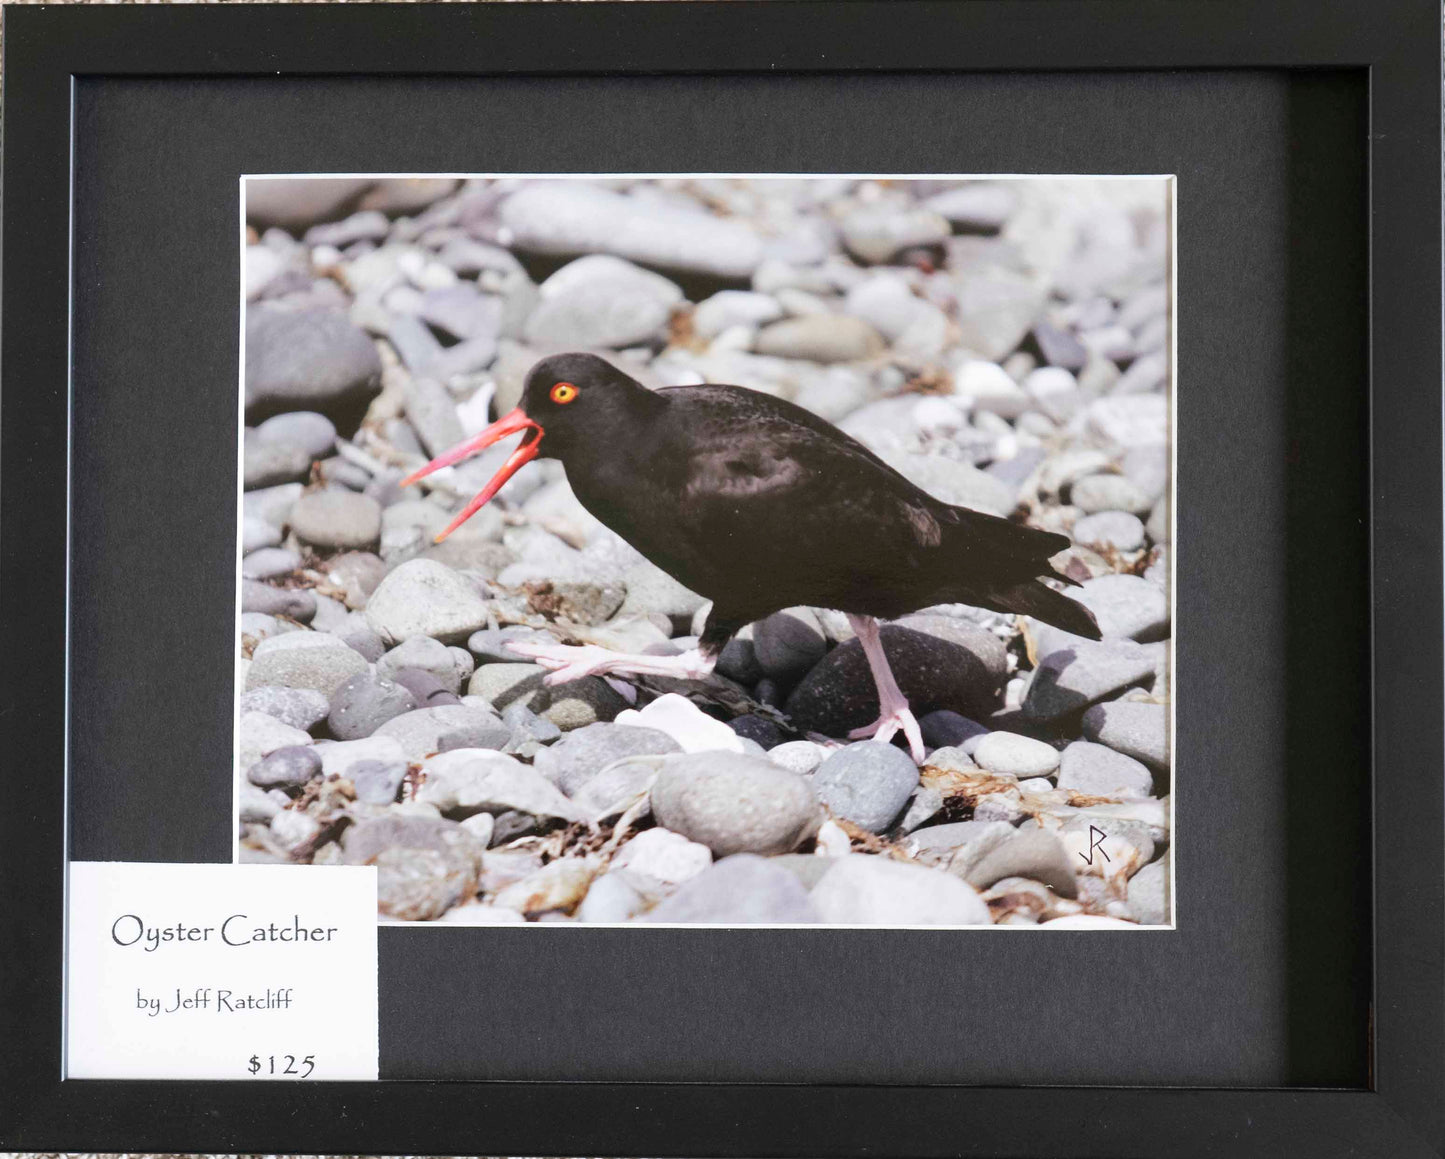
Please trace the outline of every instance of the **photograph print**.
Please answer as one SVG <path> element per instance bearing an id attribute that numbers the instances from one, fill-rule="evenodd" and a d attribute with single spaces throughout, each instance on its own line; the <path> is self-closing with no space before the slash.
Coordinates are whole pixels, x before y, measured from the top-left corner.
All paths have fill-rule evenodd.
<path id="1" fill-rule="evenodd" d="M 377 866 L 379 921 L 436 924 L 726 925 L 1130 930 L 1173 928 L 1172 739 L 1174 184 L 1169 176 L 498 175 L 251 176 L 243 179 L 234 860 L 244 863 Z"/>

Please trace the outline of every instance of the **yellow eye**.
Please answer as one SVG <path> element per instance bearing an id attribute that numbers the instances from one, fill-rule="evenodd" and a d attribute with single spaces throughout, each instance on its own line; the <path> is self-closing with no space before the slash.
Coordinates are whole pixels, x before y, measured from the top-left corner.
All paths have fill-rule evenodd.
<path id="1" fill-rule="evenodd" d="M 565 405 L 573 401 L 577 396 L 579 392 L 576 386 L 568 382 L 558 382 L 553 387 L 550 393 L 550 397 L 554 403 Z"/>

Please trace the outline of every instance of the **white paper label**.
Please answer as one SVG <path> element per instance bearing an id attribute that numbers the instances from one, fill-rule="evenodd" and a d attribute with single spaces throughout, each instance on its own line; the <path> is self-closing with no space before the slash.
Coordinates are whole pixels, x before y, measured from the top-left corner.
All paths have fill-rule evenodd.
<path id="1" fill-rule="evenodd" d="M 294 1080 L 376 1080 L 378 1073 L 376 870 L 372 867 L 351 867 L 73 862 L 70 867 L 67 961 L 67 1078 Z"/>

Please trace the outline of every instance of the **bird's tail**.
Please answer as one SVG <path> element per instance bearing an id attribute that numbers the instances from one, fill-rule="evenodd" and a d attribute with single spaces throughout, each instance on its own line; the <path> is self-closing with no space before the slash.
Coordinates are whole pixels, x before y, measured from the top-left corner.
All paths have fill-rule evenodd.
<path id="1" fill-rule="evenodd" d="M 1087 607 L 1036 579 L 1027 579 L 998 594 L 998 602 L 1001 607 L 1016 614 L 1027 615 L 1068 632 L 1091 640 L 1101 640 L 1101 633 L 1094 616 Z"/>

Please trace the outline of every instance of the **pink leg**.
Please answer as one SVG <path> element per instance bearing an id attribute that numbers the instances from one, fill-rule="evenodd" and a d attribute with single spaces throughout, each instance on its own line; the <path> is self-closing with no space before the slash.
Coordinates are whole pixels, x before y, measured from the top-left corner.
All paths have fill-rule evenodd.
<path id="1" fill-rule="evenodd" d="M 849 739 L 871 738 L 884 743 L 888 743 L 900 728 L 904 732 L 914 761 L 921 765 L 926 757 L 919 726 L 894 678 L 882 646 L 878 622 L 872 616 L 860 616 L 849 613 L 847 618 L 862 645 L 877 687 L 880 709 L 879 719 L 872 724 L 849 733 Z"/>
<path id="2" fill-rule="evenodd" d="M 716 658 L 705 656 L 696 649 L 674 656 L 660 656 L 618 653 L 596 645 L 573 646 L 510 642 L 506 645 L 509 650 L 552 670 L 544 681 L 550 686 L 592 675 L 618 674 L 670 676 L 687 679 L 702 679 L 712 672 Z"/>

